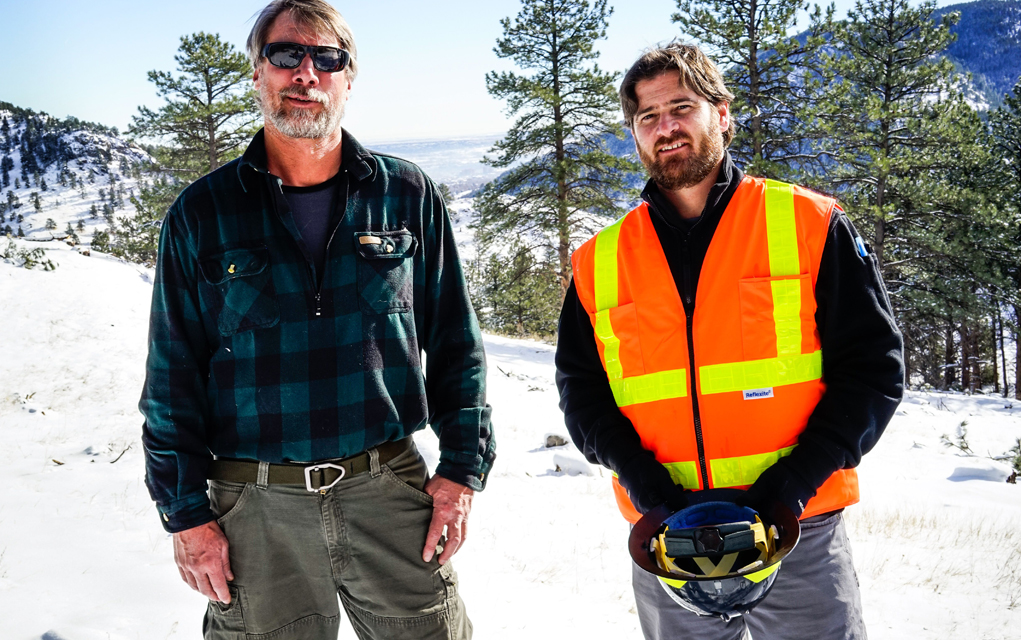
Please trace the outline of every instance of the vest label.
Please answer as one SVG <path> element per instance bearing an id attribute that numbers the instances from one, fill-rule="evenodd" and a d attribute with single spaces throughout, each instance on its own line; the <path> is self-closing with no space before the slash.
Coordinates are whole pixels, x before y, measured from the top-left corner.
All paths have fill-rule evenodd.
<path id="1" fill-rule="evenodd" d="M 773 387 L 760 389 L 748 390 L 743 390 L 743 396 L 745 400 L 751 400 L 769 398 L 774 397 Z"/>

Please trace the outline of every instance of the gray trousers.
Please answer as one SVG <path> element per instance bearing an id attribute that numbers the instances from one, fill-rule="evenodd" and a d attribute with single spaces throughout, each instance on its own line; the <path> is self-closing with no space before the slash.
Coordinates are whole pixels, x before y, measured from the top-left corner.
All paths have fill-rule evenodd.
<path id="1" fill-rule="evenodd" d="M 457 589 L 457 577 L 450 562 L 441 567 L 435 559 L 423 563 L 421 556 L 432 513 L 432 498 L 422 491 L 429 472 L 415 446 L 382 466 L 371 449 L 371 471 L 344 479 L 323 496 L 299 486 L 210 481 L 211 506 L 229 542 L 229 557 L 235 580 L 229 584 L 232 599 L 229 605 L 210 601 L 202 626 L 206 640 L 266 639 L 337 640 L 341 603 L 358 637 L 363 640 L 470 640 L 473 631 Z"/>
<path id="2" fill-rule="evenodd" d="M 782 563 L 773 590 L 750 612 L 726 622 L 714 617 L 703 617 L 687 611 L 672 601 L 661 586 L 657 577 L 633 564 L 633 584 L 639 617 L 644 636 L 649 640 L 866 640 L 867 636 L 862 616 L 859 587 L 842 516 L 836 513 L 805 519 L 801 524 L 801 538 L 796 548 Z"/>

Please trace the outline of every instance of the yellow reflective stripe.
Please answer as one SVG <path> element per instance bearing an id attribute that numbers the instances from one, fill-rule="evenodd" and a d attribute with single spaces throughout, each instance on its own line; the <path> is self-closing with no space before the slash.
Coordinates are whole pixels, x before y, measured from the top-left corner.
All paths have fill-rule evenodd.
<path id="1" fill-rule="evenodd" d="M 795 275 L 800 274 L 800 265 L 798 253 L 796 220 L 795 216 L 792 185 L 772 180 L 766 180 L 765 205 L 768 249 L 771 277 Z"/>
<path id="2" fill-rule="evenodd" d="M 765 210 L 767 229 L 767 245 L 771 277 L 776 278 L 801 274 L 798 251 L 796 219 L 793 200 L 793 189 L 791 185 L 766 179 Z M 800 324 L 801 292 L 799 280 L 772 281 L 772 289 L 778 356 L 796 355 L 801 353 L 801 328 Z"/>
<path id="3" fill-rule="evenodd" d="M 620 348 L 620 341 L 614 333 L 609 314 L 610 309 L 618 306 L 618 282 L 617 253 L 620 227 L 624 217 L 598 233 L 595 240 L 594 261 L 594 290 L 596 309 L 595 333 L 604 346 L 604 360 L 608 377 L 611 382 L 623 378 L 623 369 L 619 358 Z"/>
<path id="4" fill-rule="evenodd" d="M 604 360 L 608 378 L 612 384 L 623 377 L 623 369 L 619 358 L 620 346 L 620 341 L 614 333 L 609 315 L 609 308 L 596 313 L 595 333 L 603 344 L 604 348 Z"/>
<path id="5" fill-rule="evenodd" d="M 662 463 L 670 473 L 674 484 L 679 485 L 686 489 L 696 490 L 700 488 L 700 484 L 699 480 L 700 474 L 698 464 L 693 461 L 689 462 L 676 462 Z"/>
<path id="6" fill-rule="evenodd" d="M 685 585 L 687 581 L 667 578 L 660 576 L 656 576 L 662 581 L 668 585 L 675 588 L 680 589 Z"/>
<path id="7" fill-rule="evenodd" d="M 791 185 L 766 179 L 765 208 L 768 252 L 771 276 L 775 278 L 800 274 L 800 265 L 798 251 L 796 219 L 793 200 L 793 189 Z M 795 355 L 801 353 L 801 327 L 800 323 L 801 293 L 799 280 L 772 281 L 772 289 L 778 356 Z"/>
<path id="8" fill-rule="evenodd" d="M 713 459 L 709 461 L 713 484 L 716 488 L 743 486 L 752 485 L 766 468 L 771 466 L 779 459 L 790 454 L 795 446 L 790 446 L 774 452 L 726 458 Z"/>
<path id="9" fill-rule="evenodd" d="M 685 369 L 678 369 L 616 379 L 609 375 L 610 384 L 617 406 L 621 407 L 667 399 L 683 397 L 687 395 L 686 381 L 687 373 Z"/>
<path id="10" fill-rule="evenodd" d="M 620 228 L 626 216 L 596 234 L 594 257 L 594 293 L 596 310 L 601 311 L 618 306 L 618 247 Z"/>
<path id="11" fill-rule="evenodd" d="M 687 396 L 687 373 L 685 369 L 658 372 L 625 378 L 620 357 L 620 340 L 615 334 L 610 317 L 610 310 L 619 305 L 618 260 L 618 249 L 620 229 L 625 218 L 623 217 L 615 223 L 605 228 L 596 236 L 594 252 L 594 291 L 596 311 L 595 332 L 603 347 L 604 364 L 616 404 L 620 407 Z"/>
<path id="12" fill-rule="evenodd" d="M 743 577 L 755 583 L 758 583 L 765 579 L 778 570 L 781 563 L 778 562 L 760 571 L 748 574 Z"/>
<path id="13" fill-rule="evenodd" d="M 786 280 L 775 280 L 771 282 L 775 328 L 777 340 L 777 356 L 784 356 L 796 355 L 801 353 L 801 347 L 802 335 L 800 313 L 801 309 L 801 279 L 788 279 Z"/>
<path id="14" fill-rule="evenodd" d="M 703 395 L 790 385 L 820 379 L 822 375 L 822 355 L 820 350 L 813 353 L 742 362 L 703 366 L 699 368 L 700 388 Z"/>

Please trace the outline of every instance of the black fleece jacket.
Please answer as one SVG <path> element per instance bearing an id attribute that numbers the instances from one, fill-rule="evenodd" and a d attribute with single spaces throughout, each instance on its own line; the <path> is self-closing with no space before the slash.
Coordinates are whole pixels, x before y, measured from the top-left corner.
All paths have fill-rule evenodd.
<path id="1" fill-rule="evenodd" d="M 746 494 L 753 507 L 777 500 L 799 514 L 821 484 L 836 470 L 855 467 L 879 439 L 903 395 L 903 345 L 879 271 L 877 257 L 864 245 L 867 256 L 862 256 L 856 241 L 858 234 L 839 206 L 832 216 L 818 274 L 815 319 L 820 334 L 826 392 L 814 410 L 794 450 L 767 470 Z M 589 461 L 604 465 L 617 473 L 634 500 L 645 488 L 639 485 L 665 477 L 649 452 L 644 449 L 632 424 L 617 408 L 598 354 L 592 325 L 572 283 L 567 293 L 560 320 L 556 361 L 560 402 L 571 437 Z M 744 175 L 727 154 L 700 219 L 685 222 L 651 180 L 641 195 L 649 205 L 652 221 L 687 313 L 697 313 L 695 294 L 702 264 L 719 221 Z M 647 494 L 638 510 L 651 508 Z M 652 502 L 662 502 L 667 496 L 653 493 Z M 701 424 L 704 430 L 712 430 L 712 424 Z"/>

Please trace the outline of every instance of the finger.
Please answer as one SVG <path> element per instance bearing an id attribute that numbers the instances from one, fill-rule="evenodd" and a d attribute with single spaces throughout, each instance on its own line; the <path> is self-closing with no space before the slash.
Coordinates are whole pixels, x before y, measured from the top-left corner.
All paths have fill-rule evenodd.
<path id="1" fill-rule="evenodd" d="M 442 565 L 446 563 L 456 552 L 464 541 L 464 533 L 463 528 L 464 520 L 460 519 L 460 525 L 448 526 L 447 531 L 448 534 L 446 543 L 438 561 Z"/>
<path id="2" fill-rule="evenodd" d="M 197 591 L 201 592 L 199 587 L 195 578 L 190 571 L 185 570 L 181 570 L 182 577 L 189 587 Z"/>
<path id="3" fill-rule="evenodd" d="M 229 547 L 227 542 L 224 542 L 220 549 L 221 561 L 221 570 L 227 581 L 234 581 L 234 575 L 231 570 L 229 556 Z"/>
<path id="4" fill-rule="evenodd" d="M 211 600 L 219 600 L 219 599 L 214 588 L 210 582 L 208 575 L 204 575 L 197 578 L 198 590 L 202 595 Z"/>
<path id="5" fill-rule="evenodd" d="M 444 524 L 443 520 L 434 509 L 432 518 L 423 550 L 423 561 L 430 562 L 435 554 L 437 544 L 438 544 L 443 531 Z"/>
<path id="6" fill-rule="evenodd" d="M 209 573 L 208 577 L 215 599 L 228 605 L 231 598 L 225 575 L 222 571 L 217 570 Z"/>

